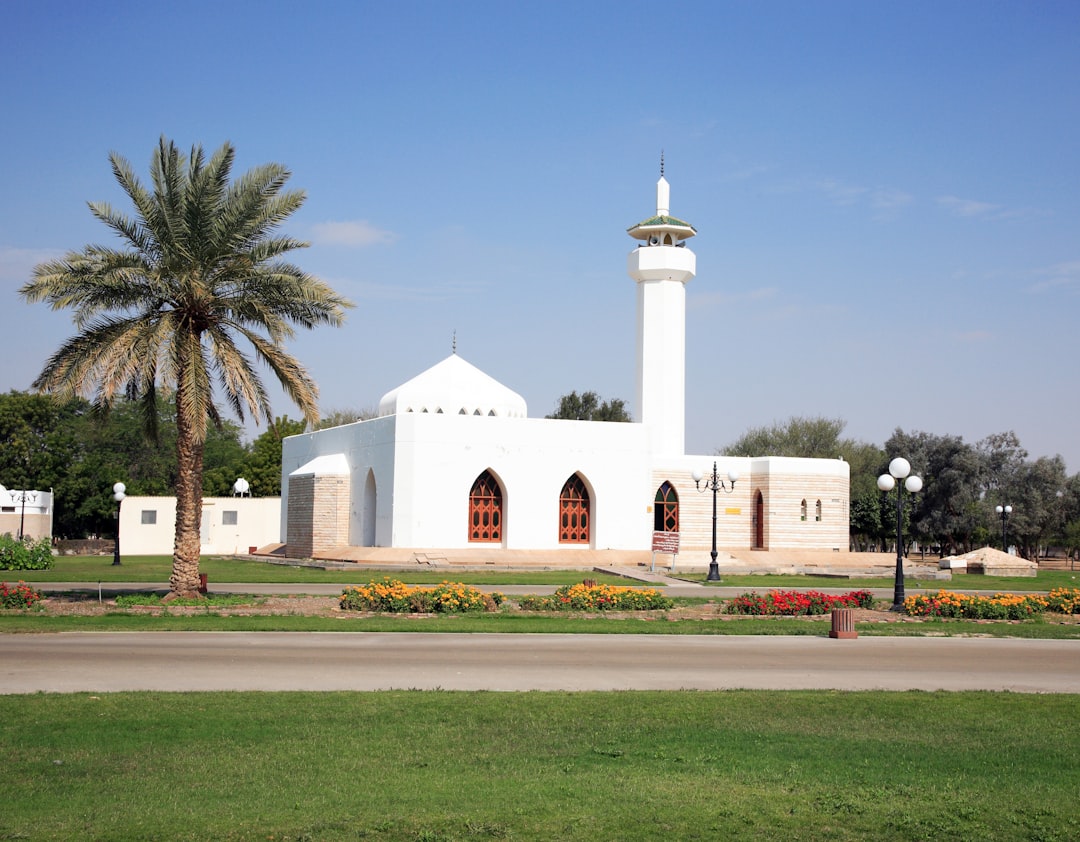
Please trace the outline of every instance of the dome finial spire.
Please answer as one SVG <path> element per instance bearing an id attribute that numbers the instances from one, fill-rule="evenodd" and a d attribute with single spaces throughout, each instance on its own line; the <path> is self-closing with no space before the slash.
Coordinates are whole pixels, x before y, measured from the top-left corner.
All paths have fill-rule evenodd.
<path id="1" fill-rule="evenodd" d="M 664 151 L 662 148 L 660 159 L 660 177 L 663 178 L 664 176 Z"/>
<path id="2" fill-rule="evenodd" d="M 456 328 L 452 332 L 452 354 L 456 355 Z"/>

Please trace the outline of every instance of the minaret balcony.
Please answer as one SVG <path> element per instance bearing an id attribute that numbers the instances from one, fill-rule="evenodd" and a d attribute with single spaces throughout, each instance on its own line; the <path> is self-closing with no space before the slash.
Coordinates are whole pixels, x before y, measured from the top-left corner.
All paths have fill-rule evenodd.
<path id="1" fill-rule="evenodd" d="M 629 275 L 636 281 L 672 280 L 687 283 L 696 273 L 696 255 L 689 248 L 674 246 L 655 246 L 643 245 L 629 253 L 627 266 Z"/>

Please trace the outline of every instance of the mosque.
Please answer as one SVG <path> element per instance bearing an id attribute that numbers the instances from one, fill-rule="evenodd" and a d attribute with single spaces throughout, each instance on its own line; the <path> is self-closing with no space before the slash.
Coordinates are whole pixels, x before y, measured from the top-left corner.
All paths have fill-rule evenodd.
<path id="1" fill-rule="evenodd" d="M 553 565 L 577 551 L 639 553 L 677 546 L 681 558 L 701 558 L 715 542 L 727 550 L 807 549 L 849 552 L 849 465 L 841 460 L 765 456 L 752 458 L 686 454 L 684 449 L 686 284 L 696 275 L 696 256 L 687 243 L 698 231 L 669 212 L 670 187 L 660 170 L 655 214 L 627 229 L 635 244 L 626 267 L 636 287 L 637 373 L 633 423 L 601 422 L 529 418 L 524 398 L 454 353 L 382 397 L 377 418 L 291 437 L 283 441 L 281 525 L 285 556 L 300 558 L 365 558 L 365 548 L 402 548 L 423 554 L 470 553 L 487 558 L 511 551 L 540 551 Z M 715 476 L 723 486 L 716 494 L 708 484 Z"/>

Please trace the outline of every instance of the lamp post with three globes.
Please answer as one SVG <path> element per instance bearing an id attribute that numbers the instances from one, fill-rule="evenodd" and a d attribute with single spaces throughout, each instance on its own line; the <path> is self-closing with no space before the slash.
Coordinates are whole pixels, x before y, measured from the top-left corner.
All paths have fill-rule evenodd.
<path id="1" fill-rule="evenodd" d="M 897 531 L 896 536 L 897 550 L 892 611 L 902 611 L 905 598 L 905 590 L 903 576 L 902 500 L 904 487 L 910 493 L 917 493 L 922 489 L 923 483 L 922 478 L 916 475 L 910 475 L 911 467 L 907 459 L 897 456 L 890 462 L 887 474 L 880 475 L 877 481 L 878 488 L 888 494 L 895 486 L 897 490 Z M 898 484 L 899 480 L 904 480 L 902 488 Z"/>

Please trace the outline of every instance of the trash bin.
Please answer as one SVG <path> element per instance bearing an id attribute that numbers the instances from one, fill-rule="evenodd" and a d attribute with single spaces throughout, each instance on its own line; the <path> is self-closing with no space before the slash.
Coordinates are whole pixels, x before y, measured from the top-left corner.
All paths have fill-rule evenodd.
<path id="1" fill-rule="evenodd" d="M 831 629 L 828 636 L 833 639 L 854 639 L 858 637 L 857 633 L 854 629 L 854 623 L 852 610 L 848 608 L 834 608 L 831 612 Z"/>
<path id="2" fill-rule="evenodd" d="M 198 590 L 199 594 L 207 594 L 207 589 L 208 575 L 200 573 L 199 576 L 200 582 Z"/>

